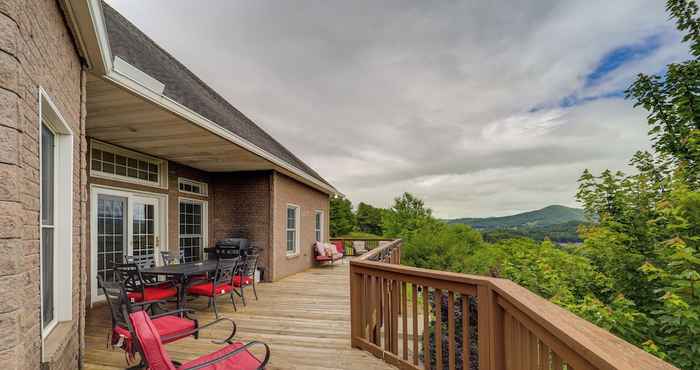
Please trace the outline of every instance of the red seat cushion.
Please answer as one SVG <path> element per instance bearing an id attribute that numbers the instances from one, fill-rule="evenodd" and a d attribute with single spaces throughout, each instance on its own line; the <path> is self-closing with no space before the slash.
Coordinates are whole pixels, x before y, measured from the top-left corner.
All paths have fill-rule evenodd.
<path id="1" fill-rule="evenodd" d="M 247 276 L 244 276 L 242 280 L 241 280 L 241 276 L 237 275 L 235 275 L 233 281 L 233 285 L 236 287 L 240 287 L 241 285 L 241 281 L 243 282 L 243 285 L 248 285 L 252 284 L 252 281 L 251 277 Z"/>
<path id="2" fill-rule="evenodd" d="M 198 295 L 208 296 L 212 296 L 212 288 L 213 282 L 204 283 L 195 285 L 188 288 L 187 291 L 189 294 Z M 219 284 L 216 288 L 214 294 L 219 295 L 229 293 L 234 288 L 229 284 Z"/>
<path id="3" fill-rule="evenodd" d="M 332 258 L 328 256 L 324 256 L 318 255 L 317 257 L 316 255 L 316 260 L 321 261 L 330 261 Z"/>
<path id="4" fill-rule="evenodd" d="M 344 254 L 344 246 L 342 241 L 335 241 L 331 243 L 334 244 L 338 253 L 343 254 Z"/>
<path id="5" fill-rule="evenodd" d="M 200 369 L 213 370 L 253 370 L 258 368 L 262 363 L 250 352 L 246 348 L 239 353 L 223 361 L 202 368 Z M 242 342 L 236 342 L 210 354 L 198 358 L 192 361 L 183 364 L 181 368 L 190 368 L 204 363 L 211 360 L 229 353 L 234 350 L 243 346 Z"/>
<path id="6" fill-rule="evenodd" d="M 161 337 L 174 337 L 162 342 L 165 344 L 169 343 L 187 336 L 188 335 L 176 336 L 179 333 L 184 333 L 195 328 L 195 321 L 171 315 L 153 319 L 152 322 Z M 114 344 L 118 343 L 118 338 L 122 336 L 123 340 L 122 348 L 127 352 L 131 352 L 133 348 L 131 344 L 132 337 L 130 332 L 125 328 L 121 326 L 114 327 L 112 342 Z"/>
<path id="7" fill-rule="evenodd" d="M 145 297 L 142 296 L 141 292 L 128 292 L 127 295 L 131 302 L 136 302 L 156 300 L 160 300 L 177 296 L 177 288 L 173 287 L 148 287 L 144 289 L 144 293 Z"/>

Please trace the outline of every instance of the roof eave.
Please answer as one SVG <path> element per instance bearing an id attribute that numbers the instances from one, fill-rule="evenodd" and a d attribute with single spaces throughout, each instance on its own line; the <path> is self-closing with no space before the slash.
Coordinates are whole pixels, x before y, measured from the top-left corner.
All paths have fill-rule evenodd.
<path id="1" fill-rule="evenodd" d="M 95 75 L 101 76 L 134 93 L 195 124 L 200 126 L 265 159 L 297 176 L 300 181 L 329 195 L 342 195 L 339 191 L 329 184 L 316 178 L 252 143 L 225 129 L 190 109 L 162 94 L 156 94 L 128 77 L 115 71 L 102 8 L 101 0 L 60 0 L 63 7 L 79 48 L 88 65 L 88 69 Z"/>

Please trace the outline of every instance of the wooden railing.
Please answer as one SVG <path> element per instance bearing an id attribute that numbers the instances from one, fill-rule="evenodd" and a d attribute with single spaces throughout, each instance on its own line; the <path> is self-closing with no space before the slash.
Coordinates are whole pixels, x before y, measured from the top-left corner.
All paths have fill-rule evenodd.
<path id="1" fill-rule="evenodd" d="M 352 346 L 369 352 L 389 363 L 404 369 L 556 370 L 613 369 L 646 370 L 675 368 L 604 330 L 547 301 L 524 288 L 508 280 L 401 266 L 401 240 L 396 240 L 390 244 L 379 247 L 350 262 L 351 310 L 351 338 Z"/>
<path id="2" fill-rule="evenodd" d="M 330 238 L 331 242 L 339 241 L 343 243 L 343 246 L 347 248 L 352 246 L 354 241 L 359 241 L 364 242 L 366 250 L 371 250 L 376 248 L 383 244 L 393 241 L 393 239 L 387 238 L 373 238 L 351 237 L 339 237 L 337 238 Z"/>

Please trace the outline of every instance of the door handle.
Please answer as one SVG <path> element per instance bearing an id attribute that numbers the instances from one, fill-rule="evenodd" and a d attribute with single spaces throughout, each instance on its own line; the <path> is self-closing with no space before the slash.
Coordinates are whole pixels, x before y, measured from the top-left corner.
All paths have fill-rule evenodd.
<path id="1" fill-rule="evenodd" d="M 155 236 L 155 247 L 159 247 L 160 246 L 159 241 L 159 236 Z"/>

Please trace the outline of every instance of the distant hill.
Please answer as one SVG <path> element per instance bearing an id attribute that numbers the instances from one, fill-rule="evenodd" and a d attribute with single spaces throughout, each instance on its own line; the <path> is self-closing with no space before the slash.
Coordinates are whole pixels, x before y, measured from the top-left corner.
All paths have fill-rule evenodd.
<path id="1" fill-rule="evenodd" d="M 517 214 L 508 216 L 498 217 L 476 218 L 464 218 L 449 220 L 446 221 L 451 224 L 466 224 L 478 229 L 486 230 L 524 228 L 536 228 L 575 222 L 581 223 L 585 221 L 584 213 L 582 209 L 574 208 L 558 205 L 552 205 L 541 209 Z"/>

